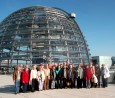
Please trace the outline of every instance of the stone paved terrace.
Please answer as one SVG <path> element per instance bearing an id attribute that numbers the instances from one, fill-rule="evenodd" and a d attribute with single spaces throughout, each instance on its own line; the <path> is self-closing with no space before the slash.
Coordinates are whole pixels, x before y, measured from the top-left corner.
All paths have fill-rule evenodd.
<path id="1" fill-rule="evenodd" d="M 41 91 L 37 91 L 33 93 L 32 92 L 26 93 L 22 93 L 15 95 L 14 92 L 14 88 L 12 78 L 12 76 L 8 75 L 0 75 L 0 98 L 115 98 L 115 84 L 110 84 L 108 88 L 94 88 L 88 89 L 84 88 L 80 89 L 65 89 L 51 90 Z"/>

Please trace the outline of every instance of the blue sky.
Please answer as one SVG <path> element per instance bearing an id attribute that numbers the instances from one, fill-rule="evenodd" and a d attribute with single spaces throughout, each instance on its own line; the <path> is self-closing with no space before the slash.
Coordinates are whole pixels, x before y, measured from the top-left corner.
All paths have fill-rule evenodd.
<path id="1" fill-rule="evenodd" d="M 0 0 L 0 22 L 2 22 L 2 20 L 10 14 L 17 10 L 30 6 L 41 5 L 43 6 L 56 7 L 63 9 L 68 12 L 74 12 L 77 14 L 76 21 L 80 27 L 80 28 L 84 35 L 88 43 L 92 57 L 93 56 L 101 55 L 106 56 L 115 56 L 115 0 Z"/>

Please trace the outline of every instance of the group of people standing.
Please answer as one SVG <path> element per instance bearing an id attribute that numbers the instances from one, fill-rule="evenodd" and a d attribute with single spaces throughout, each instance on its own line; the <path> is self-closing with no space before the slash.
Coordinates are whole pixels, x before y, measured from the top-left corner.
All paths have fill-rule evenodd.
<path id="1" fill-rule="evenodd" d="M 13 74 L 13 80 L 15 84 L 15 92 L 16 94 L 20 92 L 20 91 L 24 92 L 31 91 L 33 92 L 37 90 L 39 91 L 51 89 L 55 89 L 70 88 L 75 88 L 77 87 L 78 89 L 83 88 L 99 87 L 101 86 L 100 81 L 100 76 L 102 79 L 102 87 L 107 87 L 107 80 L 110 75 L 109 74 L 109 69 L 103 63 L 101 69 L 97 63 L 95 66 L 91 64 L 90 65 L 86 65 L 81 63 L 76 67 L 74 67 L 74 64 L 68 64 L 65 62 L 62 64 L 55 65 L 49 64 L 45 64 L 47 65 L 41 64 L 38 66 L 35 64 L 33 65 L 31 71 L 28 65 L 26 65 L 23 69 L 23 65 L 21 64 L 17 67 L 16 68 Z M 76 82 L 77 80 L 77 84 Z"/>

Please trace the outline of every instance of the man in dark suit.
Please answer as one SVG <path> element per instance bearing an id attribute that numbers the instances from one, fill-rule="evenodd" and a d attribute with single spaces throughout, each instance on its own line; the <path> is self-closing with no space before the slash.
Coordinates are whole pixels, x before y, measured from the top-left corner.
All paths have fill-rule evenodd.
<path id="1" fill-rule="evenodd" d="M 69 83 L 68 84 L 70 88 L 73 88 L 74 86 L 75 72 L 72 64 L 70 64 L 68 72 L 68 79 Z"/>
<path id="2" fill-rule="evenodd" d="M 62 70 L 62 80 L 63 86 L 61 87 L 66 88 L 67 86 L 67 82 L 68 72 L 67 65 L 64 64 Z"/>
<path id="3" fill-rule="evenodd" d="M 53 65 L 51 70 L 50 71 L 50 75 L 51 87 L 50 86 L 51 89 L 55 89 L 56 85 L 56 67 L 57 66 Z"/>

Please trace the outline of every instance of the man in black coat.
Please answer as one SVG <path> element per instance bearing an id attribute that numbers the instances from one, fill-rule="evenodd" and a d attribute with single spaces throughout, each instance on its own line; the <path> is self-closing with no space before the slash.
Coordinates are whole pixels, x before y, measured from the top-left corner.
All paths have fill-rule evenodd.
<path id="1" fill-rule="evenodd" d="M 62 71 L 62 80 L 63 86 L 61 87 L 66 88 L 67 86 L 67 82 L 68 74 L 68 70 L 66 65 L 63 65 L 63 67 L 61 71 Z"/>

